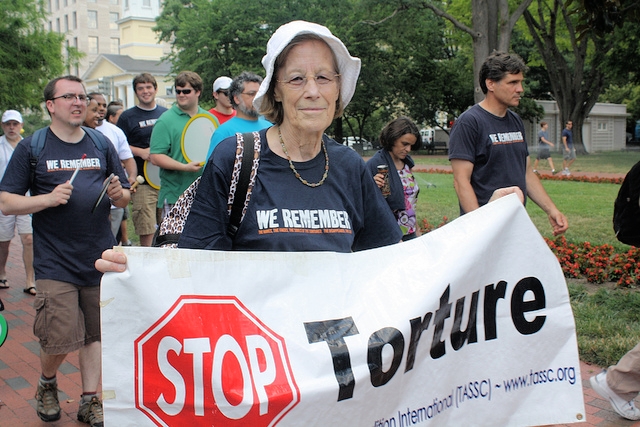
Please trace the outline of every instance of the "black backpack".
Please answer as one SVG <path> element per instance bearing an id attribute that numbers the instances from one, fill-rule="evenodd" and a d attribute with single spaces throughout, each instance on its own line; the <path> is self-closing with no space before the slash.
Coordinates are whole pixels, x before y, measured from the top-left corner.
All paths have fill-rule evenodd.
<path id="1" fill-rule="evenodd" d="M 640 162 L 637 162 L 627 174 L 620 189 L 614 205 L 613 226 L 617 239 L 621 242 L 630 245 L 640 247 Z"/>

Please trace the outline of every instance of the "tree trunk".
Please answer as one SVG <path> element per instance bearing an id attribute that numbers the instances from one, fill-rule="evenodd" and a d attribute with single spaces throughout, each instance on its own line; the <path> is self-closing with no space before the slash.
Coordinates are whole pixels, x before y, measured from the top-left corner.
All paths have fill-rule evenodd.
<path id="1" fill-rule="evenodd" d="M 533 0 L 522 0 L 510 16 L 508 0 L 472 0 L 473 28 L 471 32 L 467 31 L 471 36 L 473 41 L 474 63 L 474 98 L 476 102 L 480 102 L 484 97 L 479 84 L 479 73 L 481 66 L 484 61 L 494 50 L 507 52 L 510 46 L 511 34 L 515 23 Z"/>
<path id="2" fill-rule="evenodd" d="M 528 10 L 524 14 L 526 23 L 533 38 L 537 49 L 545 63 L 553 94 L 558 106 L 563 127 L 568 120 L 573 121 L 573 136 L 574 146 L 579 154 L 585 154 L 586 150 L 583 142 L 582 125 L 602 91 L 604 86 L 604 74 L 598 67 L 607 49 L 605 40 L 593 38 L 591 34 L 578 39 L 571 19 L 562 0 L 554 0 L 553 8 L 547 8 L 545 0 L 537 0 L 538 4 L 537 20 Z M 571 44 L 571 51 L 561 50 L 557 43 L 558 37 L 556 32 L 558 25 L 565 27 L 568 31 Z M 594 56 L 588 65 L 587 58 L 589 48 L 594 51 Z"/>

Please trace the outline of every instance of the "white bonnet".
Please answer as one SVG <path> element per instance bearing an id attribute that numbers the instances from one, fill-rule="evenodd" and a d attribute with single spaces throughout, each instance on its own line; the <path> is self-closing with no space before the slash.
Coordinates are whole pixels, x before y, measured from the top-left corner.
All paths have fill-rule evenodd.
<path id="1" fill-rule="evenodd" d="M 340 92 L 343 108 L 349 103 L 355 91 L 357 79 L 360 71 L 361 63 L 360 59 L 351 56 L 342 41 L 333 35 L 329 29 L 321 25 L 304 21 L 293 21 L 279 27 L 270 38 L 267 45 L 267 51 L 262 60 L 266 75 L 253 101 L 255 108 L 259 111 L 264 97 L 269 88 L 273 75 L 275 60 L 289 44 L 293 38 L 301 34 L 314 34 L 322 38 L 332 50 L 337 60 L 341 83 Z"/>

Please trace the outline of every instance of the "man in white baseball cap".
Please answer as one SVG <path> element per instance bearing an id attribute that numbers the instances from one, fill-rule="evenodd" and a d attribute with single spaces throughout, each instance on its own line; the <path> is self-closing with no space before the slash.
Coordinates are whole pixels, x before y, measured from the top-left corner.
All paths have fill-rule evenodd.
<path id="1" fill-rule="evenodd" d="M 8 257 L 10 244 L 17 227 L 21 240 L 23 249 L 23 259 L 26 275 L 26 280 L 24 292 L 32 295 L 36 294 L 33 264 L 33 234 L 30 215 L 3 215 L 0 211 L 0 289 L 9 288 L 5 267 Z M 15 110 L 7 110 L 2 114 L 1 125 L 4 134 L 0 137 L 0 179 L 4 176 L 7 166 L 15 148 L 22 139 L 21 132 L 23 128 L 23 119 L 21 113 Z"/>
<path id="2" fill-rule="evenodd" d="M 236 113 L 232 106 L 229 95 L 229 91 L 232 81 L 231 77 L 221 76 L 216 79 L 213 84 L 213 92 L 212 94 L 217 105 L 208 111 L 217 118 L 220 124 L 222 124 L 232 118 L 235 117 Z"/>

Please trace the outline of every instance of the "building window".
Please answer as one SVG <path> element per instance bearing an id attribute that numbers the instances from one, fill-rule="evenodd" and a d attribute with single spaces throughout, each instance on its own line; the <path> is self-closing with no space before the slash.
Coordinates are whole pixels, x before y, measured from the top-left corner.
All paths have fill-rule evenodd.
<path id="1" fill-rule="evenodd" d="M 169 96 L 173 96 L 174 94 L 174 92 L 173 87 L 168 87 L 164 88 L 166 89 L 166 95 Z"/>
<path id="2" fill-rule="evenodd" d="M 63 3 L 64 7 L 67 7 L 68 5 L 68 0 L 64 0 Z"/>
<path id="3" fill-rule="evenodd" d="M 115 30 L 119 29 L 118 28 L 118 26 L 117 22 L 119 19 L 119 13 L 115 12 L 110 12 L 110 29 Z"/>
<path id="4" fill-rule="evenodd" d="M 60 9 L 60 4 L 59 0 L 56 0 L 55 5 L 56 3 L 56 11 Z"/>
<path id="5" fill-rule="evenodd" d="M 129 0 L 124 0 L 124 6 L 125 10 L 128 10 L 129 8 Z"/>
<path id="6" fill-rule="evenodd" d="M 68 15 L 64 15 L 64 26 L 65 32 L 68 32 L 69 30 L 69 22 Z"/>
<path id="7" fill-rule="evenodd" d="M 97 11 L 92 10 L 88 10 L 87 13 L 88 23 L 87 27 L 90 29 L 97 29 L 98 27 L 98 15 Z"/>
<path id="8" fill-rule="evenodd" d="M 72 21 L 73 29 L 77 29 L 77 13 L 74 11 L 72 15 Z"/>
<path id="9" fill-rule="evenodd" d="M 597 130 L 600 131 L 607 131 L 607 122 L 603 121 L 598 121 L 597 126 Z"/>
<path id="10" fill-rule="evenodd" d="M 56 18 L 56 30 L 59 34 L 61 31 L 60 18 Z"/>
<path id="11" fill-rule="evenodd" d="M 110 52 L 113 54 L 119 54 L 120 39 L 118 38 L 111 38 L 110 41 Z"/>
<path id="12" fill-rule="evenodd" d="M 88 53 L 91 54 L 97 54 L 99 53 L 98 48 L 98 37 L 94 37 L 90 36 L 89 38 L 88 36 Z"/>

